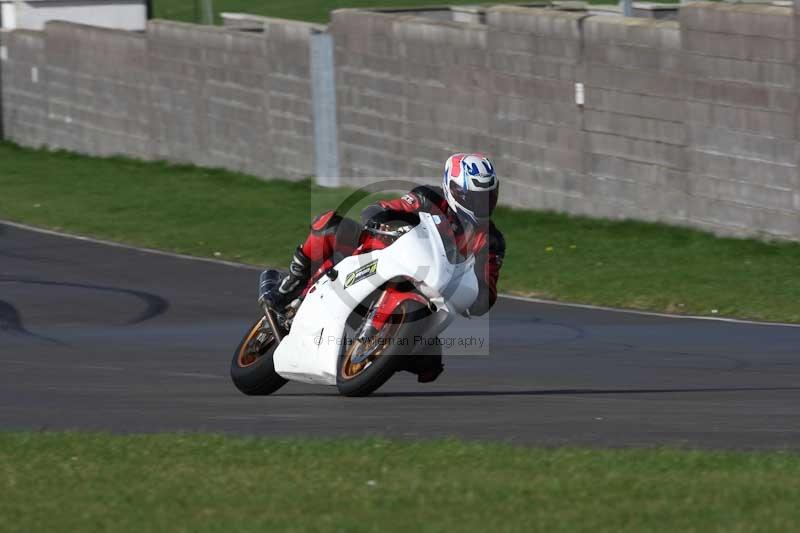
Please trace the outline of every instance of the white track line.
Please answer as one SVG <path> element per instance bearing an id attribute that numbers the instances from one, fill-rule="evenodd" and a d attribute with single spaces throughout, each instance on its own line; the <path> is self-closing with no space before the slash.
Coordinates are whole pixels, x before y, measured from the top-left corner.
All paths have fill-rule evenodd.
<path id="1" fill-rule="evenodd" d="M 720 317 L 691 315 L 682 315 L 609 307 L 556 301 L 505 294 L 501 294 L 503 298 L 539 304 L 553 305 L 591 310 L 639 315 L 645 316 L 687 320 L 696 320 L 722 322 L 749 325 L 800 328 L 800 324 L 773 322 L 768 322 L 740 319 Z"/>
<path id="2" fill-rule="evenodd" d="M 503 298 L 539 304 L 576 308 L 591 310 L 684 320 L 698 320 L 750 325 L 796 328 L 800 328 L 800 324 L 772 322 L 764 322 L 749 320 L 720 317 L 670 314 L 583 304 L 564 302 L 505 294 L 498 295 Z M 210 258 L 188 255 L 108 241 L 85 236 L 75 235 L 0 219 L 0 224 L 35 232 L 71 239 L 158 255 L 174 258 L 219 264 L 237 268 L 252 270 L 260 270 L 264 267 Z"/>
<path id="3" fill-rule="evenodd" d="M 45 229 L 0 219 L 0 225 L 6 225 L 26 230 L 64 238 L 72 239 L 119 248 L 175 258 L 219 264 L 237 268 L 253 270 L 261 270 L 262 267 L 217 259 L 189 255 L 142 247 L 110 241 Z"/>

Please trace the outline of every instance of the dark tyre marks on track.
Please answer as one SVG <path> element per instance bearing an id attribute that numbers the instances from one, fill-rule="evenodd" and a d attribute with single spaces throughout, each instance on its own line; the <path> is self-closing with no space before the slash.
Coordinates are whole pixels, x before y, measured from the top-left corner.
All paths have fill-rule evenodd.
<path id="1" fill-rule="evenodd" d="M 637 446 L 666 445 L 750 448 L 800 448 L 800 328 L 679 319 L 501 299 L 489 319 L 458 320 L 445 335 L 482 338 L 490 344 L 490 355 L 445 352 L 446 371 L 435 384 L 420 385 L 408 374 L 397 375 L 374 396 L 363 399 L 340 398 L 333 389 L 291 383 L 270 397 L 246 397 L 237 392 L 227 377 L 231 353 L 258 311 L 254 301 L 257 270 L 160 255 L 0 225 L 0 428 L 75 429 L 121 431 L 219 431 L 267 435 L 381 435 L 404 438 L 453 436 L 545 445 Z"/>

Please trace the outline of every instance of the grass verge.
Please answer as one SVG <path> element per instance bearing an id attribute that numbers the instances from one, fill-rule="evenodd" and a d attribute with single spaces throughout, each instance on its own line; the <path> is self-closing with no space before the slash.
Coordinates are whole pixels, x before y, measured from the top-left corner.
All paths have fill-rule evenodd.
<path id="1" fill-rule="evenodd" d="M 446 1 L 428 0 L 256 0 L 213 0 L 214 12 L 218 23 L 222 12 L 244 13 L 272 17 L 301 20 L 312 22 L 325 23 L 329 22 L 329 14 L 333 9 L 348 8 L 409 8 L 440 5 L 458 5 L 482 3 L 475 0 L 450 0 Z M 200 18 L 198 4 L 198 0 L 155 0 L 155 17 L 160 18 L 188 22 L 199 22 Z M 592 4 L 615 4 L 615 0 L 588 0 Z M 666 0 L 668 4 L 677 0 Z"/>
<path id="2" fill-rule="evenodd" d="M 304 237 L 314 214 L 337 205 L 351 190 L 315 188 L 310 182 L 264 181 L 227 171 L 135 161 L 121 158 L 99 159 L 67 153 L 26 149 L 0 142 L 0 218 L 65 231 L 166 250 L 256 264 L 286 265 L 294 248 Z M 506 236 L 508 251 L 501 275 L 500 290 L 560 300 L 638 309 L 780 321 L 800 322 L 800 245 L 796 243 L 766 243 L 753 240 L 721 239 L 701 232 L 655 224 L 599 220 L 548 213 L 499 208 L 494 220 Z"/>
<path id="3" fill-rule="evenodd" d="M 455 441 L 397 442 L 382 440 L 280 440 L 198 435 L 117 436 L 77 433 L 0 433 L 0 530 L 7 532 L 52 531 L 388 531 L 796 531 L 800 526 L 800 455 L 784 453 L 745 453 L 656 450 L 525 449 L 499 444 L 468 444 Z"/>

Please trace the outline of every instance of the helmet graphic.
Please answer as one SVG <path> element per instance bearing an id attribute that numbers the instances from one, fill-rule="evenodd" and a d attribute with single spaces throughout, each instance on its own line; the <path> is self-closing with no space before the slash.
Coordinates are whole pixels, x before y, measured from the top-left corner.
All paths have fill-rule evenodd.
<path id="1" fill-rule="evenodd" d="M 490 160 L 482 154 L 469 154 L 459 153 L 449 157 L 445 164 L 443 183 L 443 188 L 445 199 L 452 210 L 463 219 L 476 224 L 487 221 L 490 217 L 497 203 L 499 190 L 499 181 Z"/>

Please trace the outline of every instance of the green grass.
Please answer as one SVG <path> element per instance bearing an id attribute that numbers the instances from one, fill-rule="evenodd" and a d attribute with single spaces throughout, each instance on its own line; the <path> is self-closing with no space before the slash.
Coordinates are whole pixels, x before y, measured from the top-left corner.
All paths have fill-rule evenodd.
<path id="1" fill-rule="evenodd" d="M 313 215 L 334 206 L 352 191 L 315 188 L 310 182 L 264 181 L 232 172 L 121 159 L 97 159 L 61 152 L 36 151 L 0 142 L 0 218 L 80 234 L 195 255 L 265 265 L 285 266 L 297 244 L 304 239 Z M 640 309 L 782 321 L 800 322 L 800 245 L 796 243 L 768 243 L 752 240 L 720 239 L 701 232 L 655 224 L 576 218 L 558 214 L 498 208 L 495 220 L 507 239 L 507 254 L 501 275 L 500 290 L 561 300 Z"/>
<path id="2" fill-rule="evenodd" d="M 669 450 L 524 449 L 500 444 L 468 444 L 455 441 L 399 442 L 380 440 L 279 440 L 198 435 L 117 436 L 75 433 L 0 433 L 0 530 L 7 532 L 58 531 L 193 531 L 481 531 L 613 532 L 674 531 L 797 531 L 800 526 L 800 455 L 785 453 L 733 453 Z"/>
<path id="3" fill-rule="evenodd" d="M 224 12 L 245 13 L 273 17 L 302 20 L 313 22 L 326 23 L 332 10 L 343 8 L 384 8 L 391 7 L 398 8 L 442 5 L 481 4 L 475 0 L 450 0 L 446 1 L 428 0 L 256 0 L 213 0 L 214 11 L 219 22 L 219 14 Z M 168 19 L 186 22 L 196 22 L 200 21 L 197 0 L 154 0 L 155 14 L 157 18 Z M 615 0 L 589 0 L 593 4 L 615 4 Z"/>

